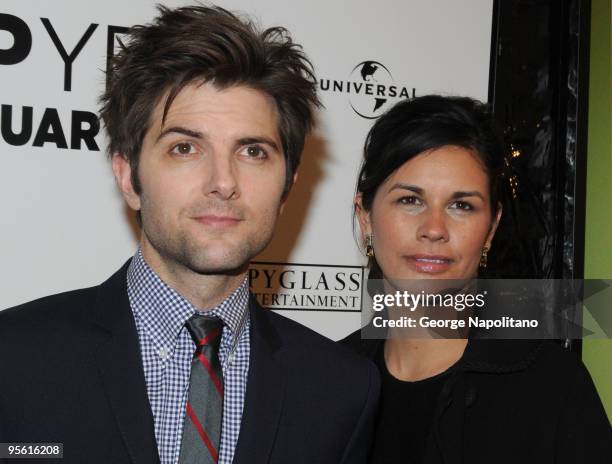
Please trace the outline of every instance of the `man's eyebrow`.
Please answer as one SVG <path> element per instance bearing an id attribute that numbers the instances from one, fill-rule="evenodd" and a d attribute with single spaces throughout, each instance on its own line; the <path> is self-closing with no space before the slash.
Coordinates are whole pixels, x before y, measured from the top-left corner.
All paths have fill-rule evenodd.
<path id="1" fill-rule="evenodd" d="M 264 144 L 268 145 L 278 152 L 282 152 L 281 151 L 277 143 L 272 139 L 268 137 L 262 136 L 256 136 L 252 137 L 243 137 L 238 139 L 236 143 L 237 146 L 241 146 L 257 144 Z"/>
<path id="2" fill-rule="evenodd" d="M 177 133 L 185 135 L 194 138 L 201 139 L 204 137 L 203 133 L 186 128 L 178 126 L 174 126 L 165 129 L 160 133 L 156 140 L 156 142 L 167 135 L 171 133 Z"/>

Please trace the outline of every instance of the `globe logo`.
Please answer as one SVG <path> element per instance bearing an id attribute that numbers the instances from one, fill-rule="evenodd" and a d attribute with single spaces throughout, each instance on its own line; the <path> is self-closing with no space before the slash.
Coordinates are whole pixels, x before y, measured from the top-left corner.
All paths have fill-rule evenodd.
<path id="1" fill-rule="evenodd" d="M 370 60 L 362 62 L 355 66 L 345 80 L 332 79 L 327 77 L 318 79 L 321 92 L 325 92 L 345 94 L 351 108 L 358 116 L 368 119 L 376 119 L 399 100 L 412 98 L 416 97 L 416 88 L 396 84 L 388 68 L 378 61 Z"/>
<path id="2" fill-rule="evenodd" d="M 351 72 L 349 79 L 353 84 L 354 92 L 351 92 L 349 98 L 352 109 L 360 116 L 367 119 L 375 119 L 385 112 L 393 103 L 399 99 L 398 93 L 395 89 L 393 77 L 390 72 L 381 62 L 371 61 L 364 61 L 355 66 Z"/>

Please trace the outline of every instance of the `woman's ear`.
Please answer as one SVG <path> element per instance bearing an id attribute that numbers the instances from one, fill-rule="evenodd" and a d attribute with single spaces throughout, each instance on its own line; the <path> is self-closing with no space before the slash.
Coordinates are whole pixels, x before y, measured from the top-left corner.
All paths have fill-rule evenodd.
<path id="1" fill-rule="evenodd" d="M 372 233 L 371 221 L 371 217 L 370 212 L 365 209 L 363 205 L 363 201 L 361 192 L 356 194 L 354 201 L 355 214 L 356 214 L 360 229 L 362 243 L 365 243 L 366 237 Z"/>
<path id="2" fill-rule="evenodd" d="M 488 234 L 484 245 L 488 248 L 490 248 L 493 239 L 500 222 L 502 214 L 502 204 L 498 202 L 497 209 Z"/>

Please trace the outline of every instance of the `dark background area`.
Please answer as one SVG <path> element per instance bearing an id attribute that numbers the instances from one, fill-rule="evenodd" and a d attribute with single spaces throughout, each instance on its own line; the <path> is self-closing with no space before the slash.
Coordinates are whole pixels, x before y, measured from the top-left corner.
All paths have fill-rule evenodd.
<path id="1" fill-rule="evenodd" d="M 489 256 L 488 277 L 567 279 L 580 279 L 584 277 L 584 246 L 586 187 L 586 155 L 590 21 L 591 0 L 494 0 L 489 93 L 489 102 L 503 134 L 506 151 L 504 214 Z M 580 341 L 564 340 L 565 346 L 580 353 Z"/>

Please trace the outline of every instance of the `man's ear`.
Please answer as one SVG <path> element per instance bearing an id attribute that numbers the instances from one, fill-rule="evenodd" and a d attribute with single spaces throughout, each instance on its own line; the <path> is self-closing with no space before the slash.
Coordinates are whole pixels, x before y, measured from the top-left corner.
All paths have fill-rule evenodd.
<path id="1" fill-rule="evenodd" d="M 114 153 L 112 156 L 112 169 L 118 186 L 126 202 L 130 208 L 136 211 L 140 210 L 141 206 L 140 197 L 134 190 L 131 177 L 131 167 L 128 161 L 124 155 L 119 153 Z"/>
<path id="2" fill-rule="evenodd" d="M 489 232 L 487 238 L 485 242 L 485 246 L 490 249 L 491 248 L 491 244 L 495 234 L 500 222 L 502 214 L 502 204 L 498 202 L 497 210 Z"/>
<path id="3" fill-rule="evenodd" d="M 361 235 L 362 243 L 365 243 L 366 237 L 372 233 L 371 217 L 371 213 L 364 208 L 361 193 L 357 193 L 355 197 L 354 202 L 355 213 L 359 224 Z"/>
<path id="4" fill-rule="evenodd" d="M 292 178 L 291 182 L 287 191 L 282 198 L 279 210 L 279 214 L 282 214 L 285 205 L 288 197 L 291 190 L 294 186 L 298 178 L 298 174 L 299 173 L 295 172 Z"/>

